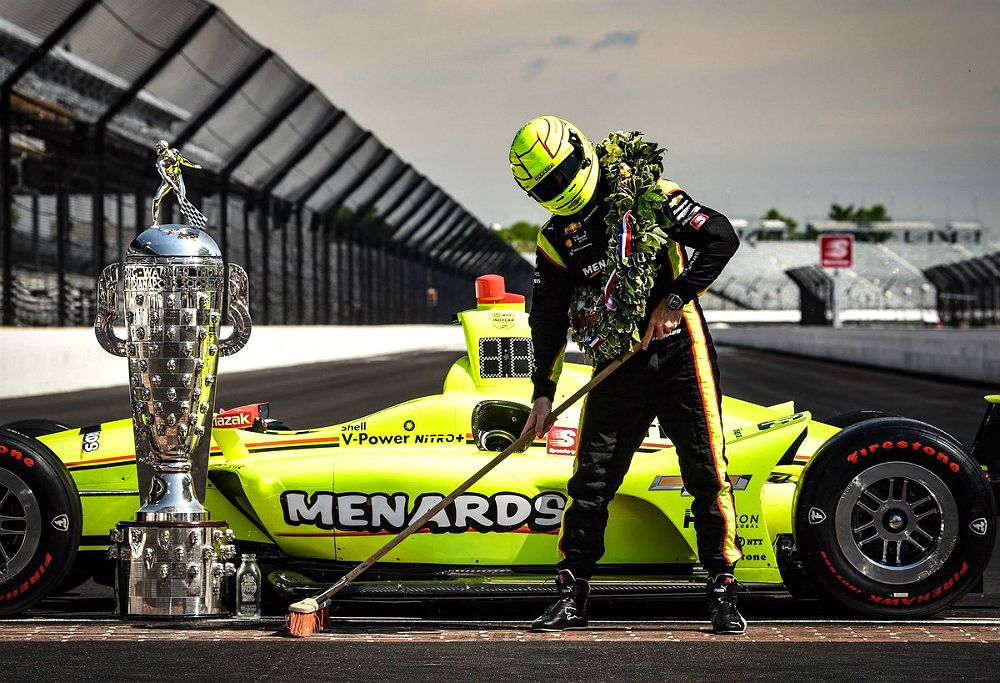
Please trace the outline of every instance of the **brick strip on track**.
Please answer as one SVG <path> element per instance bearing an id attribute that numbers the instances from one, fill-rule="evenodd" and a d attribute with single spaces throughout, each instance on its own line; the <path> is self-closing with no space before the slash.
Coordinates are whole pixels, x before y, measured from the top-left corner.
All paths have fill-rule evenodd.
<path id="1" fill-rule="evenodd" d="M 512 622 L 496 623 L 467 622 L 429 623 L 401 620 L 347 620 L 334 620 L 330 630 L 312 635 L 310 640 L 381 643 L 560 642 L 704 642 L 720 639 L 699 622 L 596 622 L 590 630 L 555 633 L 533 633 L 526 630 L 526 624 Z M 241 624 L 237 622 L 200 622 L 182 625 L 163 623 L 129 623 L 112 620 L 33 619 L 0 622 L 0 642 L 70 642 L 93 641 L 159 642 L 182 641 L 267 641 L 296 640 L 286 636 L 281 619 L 266 619 L 256 624 Z M 927 642 L 1000 643 L 1000 620 L 956 620 L 921 623 L 821 621 L 812 622 L 766 621 L 752 624 L 745 634 L 724 637 L 726 641 L 767 642 Z"/>

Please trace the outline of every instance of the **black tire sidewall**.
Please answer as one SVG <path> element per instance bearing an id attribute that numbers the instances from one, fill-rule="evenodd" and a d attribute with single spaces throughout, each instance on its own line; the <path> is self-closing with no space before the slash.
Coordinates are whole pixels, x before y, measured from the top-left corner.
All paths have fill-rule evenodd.
<path id="1" fill-rule="evenodd" d="M 849 427 L 861 422 L 873 419 L 889 417 L 900 417 L 896 414 L 878 409 L 856 409 L 836 415 L 828 420 L 824 420 L 825 423 L 842 429 Z"/>
<path id="2" fill-rule="evenodd" d="M 9 616 L 28 609 L 54 590 L 69 572 L 75 559 L 82 530 L 82 513 L 80 500 L 76 485 L 61 462 L 51 450 L 36 440 L 7 429 L 0 429 L 0 468 L 9 470 L 24 482 L 36 498 L 40 512 L 41 530 L 37 546 L 30 560 L 17 574 L 0 578 L 0 617 Z M 52 523 L 63 515 L 68 523 L 64 531 Z M 22 455 L 16 458 L 15 452 Z"/>
<path id="3" fill-rule="evenodd" d="M 34 438 L 69 429 L 69 427 L 53 420 L 45 419 L 27 419 L 13 422 L 0 426 L 0 429 L 8 429 L 22 435 Z"/>
<path id="4" fill-rule="evenodd" d="M 879 617 L 913 617 L 930 615 L 948 607 L 964 595 L 980 578 L 991 557 L 995 539 L 996 508 L 992 493 L 979 465 L 965 452 L 954 438 L 925 423 L 901 418 L 884 418 L 860 423 L 838 433 L 819 449 L 804 471 L 796 494 L 795 511 L 796 544 L 805 567 L 821 590 L 853 610 Z M 899 461 L 917 464 L 939 477 L 953 494 L 958 512 L 958 537 L 948 560 L 930 575 L 913 583 L 902 585 L 890 585 L 865 576 L 851 564 L 841 550 L 835 531 L 835 513 L 838 500 L 851 480 L 874 464 Z M 988 520 L 985 535 L 978 535 L 969 525 L 979 518 Z M 815 508 L 823 512 L 825 520 L 810 524 L 810 511 Z"/>

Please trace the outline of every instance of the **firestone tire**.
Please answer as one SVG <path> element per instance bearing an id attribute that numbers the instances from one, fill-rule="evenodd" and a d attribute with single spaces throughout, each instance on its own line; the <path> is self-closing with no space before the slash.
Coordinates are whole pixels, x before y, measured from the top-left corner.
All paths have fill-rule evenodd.
<path id="1" fill-rule="evenodd" d="M 8 429 L 0 429 L 0 617 L 11 616 L 29 608 L 48 595 L 63 581 L 73 564 L 79 546 L 82 524 L 82 513 L 79 495 L 74 482 L 58 458 L 46 447 L 36 440 Z"/>
<path id="2" fill-rule="evenodd" d="M 996 503 L 982 469 L 954 438 L 927 423 L 903 418 L 878 418 L 857 423 L 832 437 L 816 453 L 801 475 L 794 505 L 796 545 L 807 572 L 822 592 L 854 611 L 881 618 L 918 618 L 936 613 L 955 603 L 980 579 L 991 557 L 995 540 Z"/>
<path id="3" fill-rule="evenodd" d="M 27 419 L 1 425 L 0 429 L 9 429 L 23 435 L 31 437 L 38 437 L 69 429 L 70 427 L 54 420 L 42 419 Z"/>
<path id="4" fill-rule="evenodd" d="M 897 414 L 877 409 L 856 409 L 835 416 L 825 422 L 830 425 L 843 429 L 863 421 L 877 418 L 890 417 L 901 417 Z"/>

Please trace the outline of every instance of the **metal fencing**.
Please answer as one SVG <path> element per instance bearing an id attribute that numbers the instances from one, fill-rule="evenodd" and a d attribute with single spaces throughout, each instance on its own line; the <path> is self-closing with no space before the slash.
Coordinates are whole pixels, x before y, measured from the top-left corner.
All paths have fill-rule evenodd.
<path id="1" fill-rule="evenodd" d="M 943 324 L 956 327 L 1000 325 L 1000 252 L 966 260 L 932 267 L 922 272 L 937 287 L 937 305 L 939 317 Z"/>
<path id="2" fill-rule="evenodd" d="M 0 241 L 2 322 L 7 325 L 91 325 L 94 278 L 104 264 L 119 258 L 132 237 L 149 225 L 151 196 L 156 184 L 151 143 L 162 138 L 205 168 L 185 173 L 189 198 L 204 211 L 226 258 L 243 266 L 251 277 L 251 301 L 256 320 L 274 324 L 367 324 L 389 322 L 448 322 L 453 311 L 473 304 L 473 279 L 486 271 L 505 275 L 510 291 L 530 293 L 531 266 L 466 209 L 331 102 L 276 55 L 254 41 L 213 4 L 199 0 L 0 0 Z"/>

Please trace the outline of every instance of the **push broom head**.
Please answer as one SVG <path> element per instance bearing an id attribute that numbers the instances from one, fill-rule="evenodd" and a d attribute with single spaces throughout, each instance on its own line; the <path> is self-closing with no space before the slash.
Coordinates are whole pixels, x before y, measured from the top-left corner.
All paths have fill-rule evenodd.
<path id="1" fill-rule="evenodd" d="M 294 637 L 306 637 L 329 626 L 329 606 L 320 607 L 319 603 L 313 598 L 308 598 L 290 605 L 286 621 L 289 633 Z"/>

